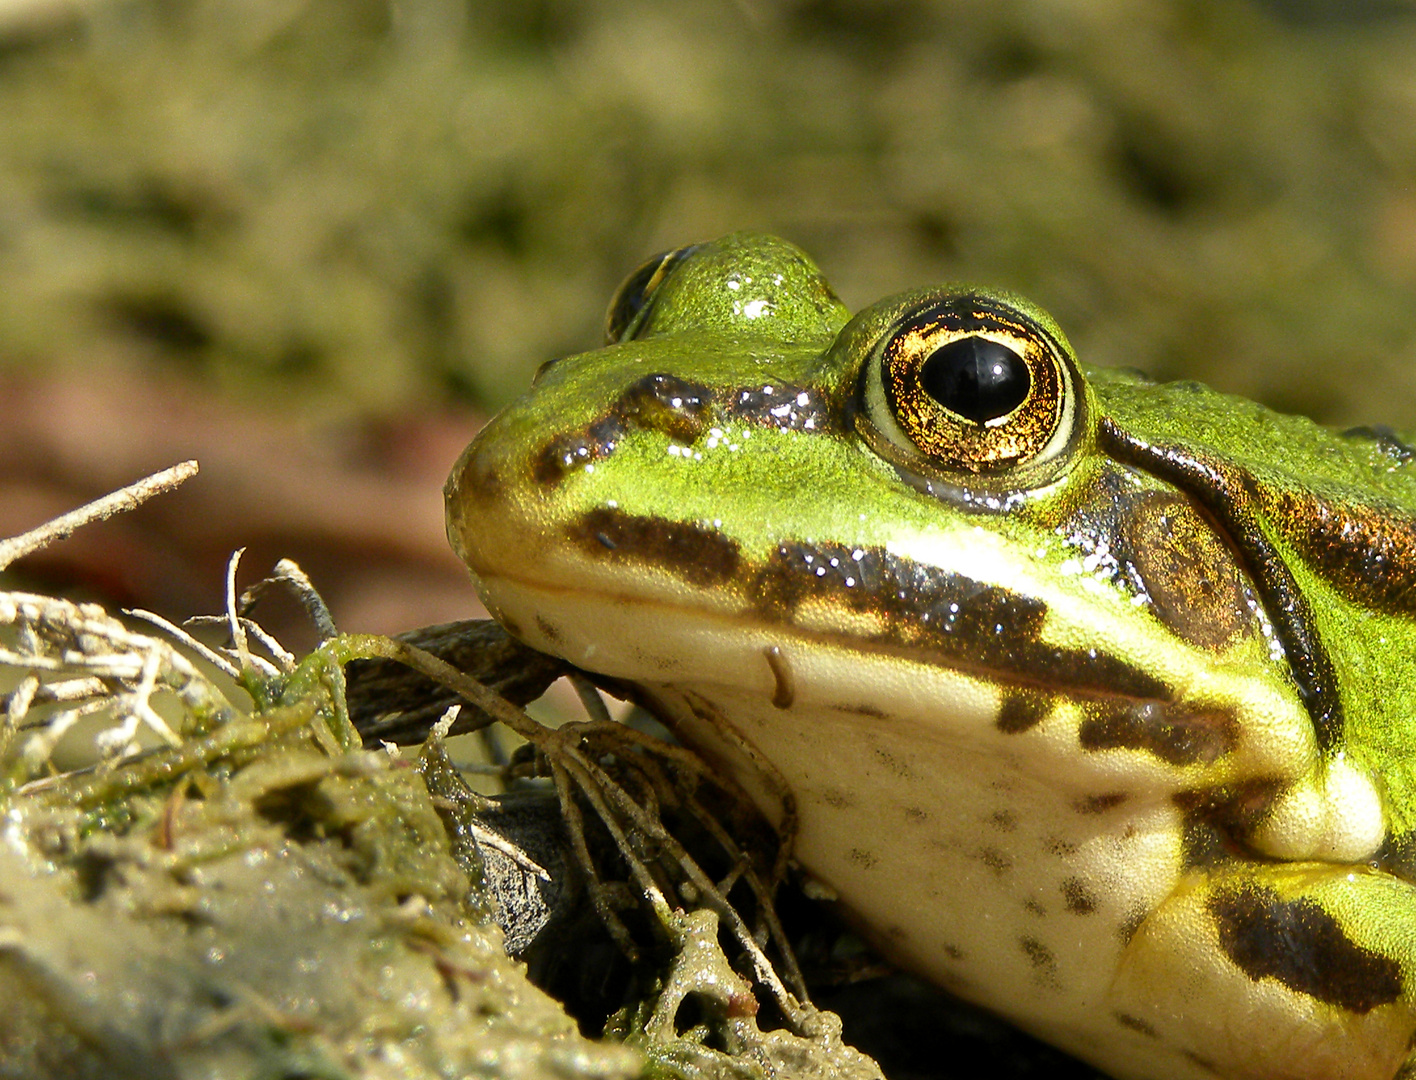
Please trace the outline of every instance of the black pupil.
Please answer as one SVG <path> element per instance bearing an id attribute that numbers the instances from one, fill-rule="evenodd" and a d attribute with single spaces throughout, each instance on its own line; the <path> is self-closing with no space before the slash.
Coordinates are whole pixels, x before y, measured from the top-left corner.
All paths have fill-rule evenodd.
<path id="1" fill-rule="evenodd" d="M 1024 401 L 1030 388 L 1030 376 L 1024 359 L 1007 347 L 987 338 L 973 336 L 955 340 L 935 351 L 922 366 L 919 377 L 921 388 L 938 402 L 957 414 L 980 424 L 1010 413 Z"/>

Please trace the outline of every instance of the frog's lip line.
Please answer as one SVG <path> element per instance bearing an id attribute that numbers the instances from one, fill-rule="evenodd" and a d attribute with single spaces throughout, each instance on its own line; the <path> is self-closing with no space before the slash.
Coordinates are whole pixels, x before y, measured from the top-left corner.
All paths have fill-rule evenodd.
<path id="1" fill-rule="evenodd" d="M 1131 695 L 1063 681 L 1048 681 L 981 665 L 934 663 L 920 659 L 921 650 L 875 641 L 861 637 L 810 629 L 783 623 L 768 623 L 752 618 L 750 611 L 726 612 L 704 606 L 688 605 L 656 597 L 633 596 L 572 584 L 549 583 L 542 579 L 533 580 L 501 571 L 487 572 L 475 567 L 474 572 L 483 583 L 495 580 L 504 581 L 523 591 L 552 595 L 563 595 L 594 602 L 627 604 L 711 620 L 716 624 L 740 630 L 747 627 L 792 638 L 809 645 L 829 645 L 903 660 L 997 685 L 1023 690 L 1030 689 L 1052 693 L 1064 693 L 1074 699 L 1172 703 L 1183 702 L 1183 696 L 1172 699 Z"/>

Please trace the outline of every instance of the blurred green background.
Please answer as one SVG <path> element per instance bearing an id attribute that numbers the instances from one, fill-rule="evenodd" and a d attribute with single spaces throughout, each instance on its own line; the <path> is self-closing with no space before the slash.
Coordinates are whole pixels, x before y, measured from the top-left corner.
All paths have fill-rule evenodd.
<path id="1" fill-rule="evenodd" d="M 1021 290 L 1055 313 L 1084 359 L 1202 380 L 1334 423 L 1416 421 L 1416 10 L 1410 3 L 1231 0 L 331 0 L 0 0 L 0 365 L 172 365 L 235 394 L 340 416 L 400 415 L 456 399 L 493 408 L 519 391 L 542 359 L 597 345 L 604 306 L 616 283 L 651 252 L 745 227 L 779 232 L 814 253 L 851 307 L 929 281 L 964 278 Z"/>

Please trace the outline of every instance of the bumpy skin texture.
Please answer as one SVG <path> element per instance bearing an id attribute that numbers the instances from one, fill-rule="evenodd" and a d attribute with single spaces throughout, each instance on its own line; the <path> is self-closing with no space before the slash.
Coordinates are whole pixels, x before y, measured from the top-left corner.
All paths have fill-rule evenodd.
<path id="1" fill-rule="evenodd" d="M 448 533 L 491 610 L 516 637 L 586 668 L 635 682 L 675 730 L 779 816 L 788 797 L 801 817 L 796 852 L 885 952 L 1121 1077 L 1390 1080 L 1408 1059 L 1416 1022 L 1416 861 L 1411 723 L 1416 693 L 1416 489 L 1408 448 L 1388 432 L 1335 433 L 1192 384 L 1153 385 L 1132 374 L 1082 368 L 1051 318 L 1018 297 L 957 285 L 893 296 L 849 318 L 807 257 L 780 239 L 735 235 L 649 265 L 615 299 L 606 348 L 546 365 L 529 394 L 497 417 L 469 447 L 447 483 Z"/>

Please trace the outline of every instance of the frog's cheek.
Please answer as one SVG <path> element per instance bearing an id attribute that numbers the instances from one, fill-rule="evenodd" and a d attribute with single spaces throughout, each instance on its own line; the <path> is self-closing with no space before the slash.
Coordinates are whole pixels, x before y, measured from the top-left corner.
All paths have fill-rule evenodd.
<path id="1" fill-rule="evenodd" d="M 1416 890 L 1389 875 L 1315 863 L 1250 866 L 1211 876 L 1193 875 L 1150 914 L 1129 941 L 1111 991 L 1118 1023 L 1172 1045 L 1206 1047 L 1195 1063 L 1231 1080 L 1267 1080 L 1279 1076 L 1296 1080 L 1389 1080 L 1410 1052 L 1416 1021 L 1411 974 L 1416 970 Z"/>

